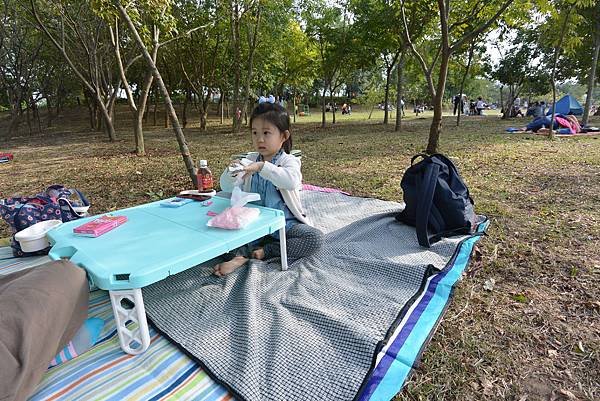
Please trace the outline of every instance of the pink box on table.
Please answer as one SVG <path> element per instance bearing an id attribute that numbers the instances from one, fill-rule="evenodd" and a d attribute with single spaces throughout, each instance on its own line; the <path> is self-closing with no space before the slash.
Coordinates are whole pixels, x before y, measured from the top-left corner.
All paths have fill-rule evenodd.
<path id="1" fill-rule="evenodd" d="M 109 231 L 110 231 L 126 222 L 128 217 L 124 216 L 119 216 L 105 215 L 98 218 L 88 222 L 80 226 L 74 228 L 73 231 L 75 234 L 81 236 L 96 237 L 100 236 Z"/>

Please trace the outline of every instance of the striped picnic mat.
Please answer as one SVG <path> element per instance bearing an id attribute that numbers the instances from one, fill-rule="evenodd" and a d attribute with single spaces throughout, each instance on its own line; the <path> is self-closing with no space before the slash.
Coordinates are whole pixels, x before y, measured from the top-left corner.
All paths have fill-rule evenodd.
<path id="1" fill-rule="evenodd" d="M 48 370 L 29 401 L 54 400 L 100 400 L 129 401 L 168 400 L 228 401 L 234 399 L 225 388 L 215 383 L 198 365 L 179 350 L 150 326 L 151 346 L 144 354 L 135 356 L 126 354 L 120 349 L 108 292 L 102 290 L 90 291 L 89 310 L 89 317 L 98 317 L 104 320 L 105 324 L 98 343 L 89 351 L 69 361 Z M 49 260 L 47 256 L 27 258 L 12 258 L 11 248 L 3 247 L 0 251 L 0 275 L 6 274 L 36 266 Z"/>
<path id="2" fill-rule="evenodd" d="M 35 266 L 39 265 L 46 262 L 50 260 L 48 256 L 40 256 L 24 258 L 14 258 L 10 247 L 6 246 L 4 247 L 0 247 L 0 275 L 5 275 L 29 268 Z"/>

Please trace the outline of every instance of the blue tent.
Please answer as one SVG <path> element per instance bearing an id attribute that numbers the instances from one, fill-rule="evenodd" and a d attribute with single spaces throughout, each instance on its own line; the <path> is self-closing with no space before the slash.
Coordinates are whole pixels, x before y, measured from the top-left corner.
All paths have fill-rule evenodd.
<path id="1" fill-rule="evenodd" d="M 583 115 L 583 108 L 579 102 L 571 95 L 566 95 L 556 102 L 556 114 L 562 114 L 566 115 L 570 114 L 575 115 Z M 552 108 L 551 106 L 546 115 L 552 115 Z"/>

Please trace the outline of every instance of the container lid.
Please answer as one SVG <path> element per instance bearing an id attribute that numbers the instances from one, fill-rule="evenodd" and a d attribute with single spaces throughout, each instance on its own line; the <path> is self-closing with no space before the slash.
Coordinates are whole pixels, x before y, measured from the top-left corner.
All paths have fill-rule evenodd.
<path id="1" fill-rule="evenodd" d="M 202 167 L 207 167 L 207 160 L 200 160 L 199 164 L 201 168 Z"/>

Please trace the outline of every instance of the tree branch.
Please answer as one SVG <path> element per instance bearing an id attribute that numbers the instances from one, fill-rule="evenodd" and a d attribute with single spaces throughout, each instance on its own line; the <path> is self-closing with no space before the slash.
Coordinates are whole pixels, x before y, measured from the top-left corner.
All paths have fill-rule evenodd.
<path id="1" fill-rule="evenodd" d="M 500 17 L 500 16 L 515 0 L 506 0 L 504 4 L 500 8 L 488 21 L 482 23 L 476 28 L 470 32 L 464 35 L 449 47 L 452 53 L 457 49 L 461 47 L 464 43 L 469 41 L 481 33 L 485 30 Z"/>
<path id="2" fill-rule="evenodd" d="M 212 22 L 207 24 L 193 28 L 187 31 L 182 34 L 170 39 L 160 43 L 159 46 L 163 46 L 187 36 L 191 35 L 191 33 L 196 31 L 210 26 L 214 24 L 214 22 Z"/>
<path id="3" fill-rule="evenodd" d="M 414 56 L 416 57 L 425 75 L 429 90 L 432 97 L 435 97 L 436 91 L 432 79 L 431 72 L 421 54 L 417 50 L 415 46 L 410 37 L 408 26 L 406 19 L 405 6 L 404 0 L 401 0 L 401 7 L 402 21 L 404 29 L 403 30 L 404 38 Z"/>
<path id="4" fill-rule="evenodd" d="M 95 89 L 87 80 L 75 66 L 66 52 L 66 51 L 57 41 L 48 30 L 46 26 L 42 22 L 36 10 L 34 0 L 30 0 L 31 5 L 33 14 L 38 25 L 55 46 L 63 55 L 65 59 L 74 72 L 90 92 L 95 93 L 96 91 Z"/>

